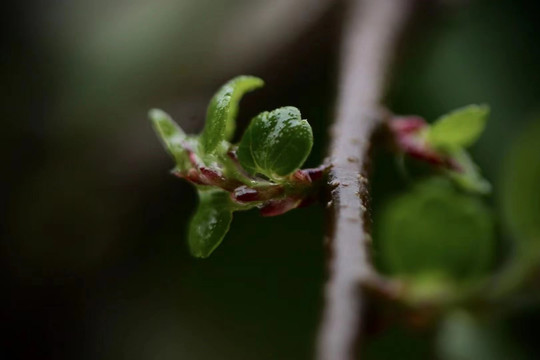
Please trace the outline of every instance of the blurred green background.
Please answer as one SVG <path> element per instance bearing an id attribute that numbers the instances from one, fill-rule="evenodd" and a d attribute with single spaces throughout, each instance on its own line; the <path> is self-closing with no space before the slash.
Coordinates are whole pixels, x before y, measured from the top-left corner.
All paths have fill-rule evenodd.
<path id="1" fill-rule="evenodd" d="M 296 210 L 278 218 L 261 219 L 257 212 L 238 213 L 222 246 L 206 261 L 191 259 L 185 245 L 185 226 L 196 203 L 192 187 L 167 173 L 174 166 L 160 145 L 146 116 L 148 109 L 158 106 L 171 114 L 188 132 L 201 130 L 207 102 L 223 81 L 242 73 L 265 78 L 267 87 L 245 97 L 239 110 L 240 130 L 258 112 L 286 105 L 296 105 L 314 129 L 315 147 L 307 165 L 316 165 L 324 158 L 328 123 L 332 120 L 340 33 L 345 13 L 343 3 L 320 0 L 158 0 L 106 1 L 59 0 L 11 2 L 2 14 L 2 80 L 3 116 L 1 150 L 4 157 L 2 181 L 1 256 L 4 289 L 0 298 L 3 332 L 0 359 L 308 359 L 312 357 L 325 277 L 324 212 L 320 206 Z M 523 233 L 519 213 L 525 205 L 527 236 L 540 238 L 539 220 L 540 146 L 540 36 L 539 5 L 532 1 L 445 1 L 440 7 L 423 9 L 400 50 L 387 103 L 395 113 L 424 115 L 430 121 L 451 109 L 471 103 L 490 103 L 492 114 L 486 132 L 471 152 L 495 188 L 489 201 L 498 215 L 498 228 L 503 241 Z M 531 334 L 540 315 L 538 304 L 531 305 L 504 330 L 517 339 L 525 357 L 540 353 Z M 392 173 L 393 161 L 377 161 L 373 196 L 374 210 L 400 187 Z M 383 342 L 373 358 L 419 358 L 414 340 Z"/>

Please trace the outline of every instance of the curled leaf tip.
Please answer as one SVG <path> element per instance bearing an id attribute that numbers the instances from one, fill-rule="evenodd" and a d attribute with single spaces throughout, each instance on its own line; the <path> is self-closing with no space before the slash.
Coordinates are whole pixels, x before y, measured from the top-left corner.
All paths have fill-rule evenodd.
<path id="1" fill-rule="evenodd" d="M 148 113 L 149 118 L 154 121 L 159 121 L 160 119 L 168 117 L 168 114 L 161 110 L 156 108 L 152 108 L 154 109 L 150 109 Z"/>
<path id="2" fill-rule="evenodd" d="M 184 132 L 179 125 L 175 123 L 171 116 L 162 110 L 158 109 L 151 109 L 148 114 L 149 117 L 153 124 L 155 129 L 164 141 L 173 136 L 185 136 Z"/>
<path id="3" fill-rule="evenodd" d="M 261 79 L 253 76 L 242 75 L 234 78 L 221 87 L 210 101 L 207 112 L 205 127 L 201 135 L 201 148 L 204 153 L 211 154 L 217 152 L 222 141 L 228 141 L 232 139 L 236 126 L 236 119 L 239 103 L 243 95 L 247 93 L 263 86 L 265 82 Z"/>
<path id="4" fill-rule="evenodd" d="M 175 160 L 178 169 L 182 169 L 186 168 L 188 161 L 187 155 L 184 146 L 184 140 L 186 139 L 186 135 L 179 125 L 177 125 L 167 113 L 158 109 L 153 109 L 149 111 L 149 118 L 151 119 L 154 129 L 165 148 Z"/>

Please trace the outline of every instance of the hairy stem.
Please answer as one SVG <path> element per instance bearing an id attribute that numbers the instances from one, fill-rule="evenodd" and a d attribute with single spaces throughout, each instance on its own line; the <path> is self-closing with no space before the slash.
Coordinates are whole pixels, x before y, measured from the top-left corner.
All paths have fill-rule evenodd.
<path id="1" fill-rule="evenodd" d="M 329 178 L 331 190 L 331 204 L 329 211 L 331 216 L 329 278 L 326 288 L 324 309 L 319 334 L 317 357 L 322 360 L 339 360 L 357 358 L 355 354 L 362 325 L 362 313 L 364 304 L 361 283 L 367 283 L 382 288 L 390 285 L 377 275 L 370 260 L 367 249 L 371 239 L 366 230 L 368 184 L 365 173 L 371 136 L 384 117 L 380 107 L 389 68 L 392 62 L 397 43 L 412 12 L 413 0 L 354 0 L 350 2 L 349 20 L 344 32 L 335 125 L 333 125 L 330 152 L 330 158 L 333 165 Z"/>

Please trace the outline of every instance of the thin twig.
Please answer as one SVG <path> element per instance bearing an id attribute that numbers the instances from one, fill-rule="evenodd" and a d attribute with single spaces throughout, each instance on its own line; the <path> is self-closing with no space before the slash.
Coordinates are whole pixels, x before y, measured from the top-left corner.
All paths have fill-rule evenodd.
<path id="1" fill-rule="evenodd" d="M 319 336 L 317 358 L 323 360 L 339 360 L 357 358 L 355 353 L 362 323 L 361 318 L 363 303 L 361 283 L 366 282 L 371 285 L 379 283 L 381 287 L 388 286 L 377 275 L 369 258 L 367 247 L 370 242 L 370 236 L 366 231 L 367 183 L 365 171 L 371 135 L 382 120 L 380 105 L 389 68 L 392 62 L 397 42 L 411 13 L 413 0 L 352 0 L 349 13 L 350 17 L 344 33 L 336 115 L 331 141 L 330 156 L 333 166 L 328 185 L 332 187 L 332 203 L 330 209 L 332 220 L 330 235 L 331 257 L 329 267 L 330 276 L 326 286 L 325 305 Z"/>

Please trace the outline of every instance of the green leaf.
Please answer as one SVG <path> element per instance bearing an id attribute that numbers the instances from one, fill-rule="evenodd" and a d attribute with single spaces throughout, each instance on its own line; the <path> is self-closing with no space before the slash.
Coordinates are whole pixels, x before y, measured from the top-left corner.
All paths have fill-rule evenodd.
<path id="1" fill-rule="evenodd" d="M 442 319 L 435 343 L 438 355 L 437 358 L 443 360 L 484 360 L 529 359 L 531 356 L 524 352 L 517 340 L 505 325 L 506 324 L 495 317 L 487 318 L 474 317 L 469 313 L 462 310 L 458 310 L 449 313 Z"/>
<path id="2" fill-rule="evenodd" d="M 502 180 L 501 191 L 502 199 L 502 208 L 505 221 L 520 246 L 529 247 L 529 243 L 540 243 L 540 127 L 540 119 L 529 124 L 514 140 L 503 165 L 501 176 Z"/>
<path id="3" fill-rule="evenodd" d="M 199 204 L 195 214 L 191 220 L 189 227 L 188 237 L 188 241 L 191 254 L 195 257 L 202 258 L 208 257 L 220 244 L 228 231 L 232 218 L 232 207 L 229 193 L 221 190 L 213 189 L 199 189 Z"/>
<path id="4" fill-rule="evenodd" d="M 394 199 L 386 205 L 377 221 L 376 245 L 379 251 L 380 260 L 388 271 L 396 275 L 411 276 L 441 275 L 453 279 L 464 279 L 483 274 L 493 262 L 496 249 L 493 224 L 491 213 L 478 198 L 457 191 L 447 179 L 435 178 L 419 183 L 409 192 Z"/>
<path id="5" fill-rule="evenodd" d="M 185 168 L 185 165 L 188 160 L 187 155 L 183 146 L 183 143 L 186 139 L 186 135 L 179 125 L 177 125 L 168 114 L 161 110 L 157 109 L 153 109 L 149 111 L 149 117 L 158 136 L 162 142 L 165 148 L 172 156 L 175 160 L 177 164 L 181 169 Z"/>
<path id="6" fill-rule="evenodd" d="M 216 152 L 223 140 L 229 141 L 233 137 L 236 124 L 236 118 L 241 97 L 246 93 L 261 87 L 264 85 L 263 79 L 251 76 L 240 76 L 231 80 L 221 87 L 211 100 L 207 110 L 206 123 L 200 139 L 201 150 L 206 154 L 211 154 Z"/>
<path id="7" fill-rule="evenodd" d="M 456 161 L 461 168 L 461 171 L 448 170 L 448 175 L 460 186 L 465 190 L 468 191 L 481 194 L 487 194 L 491 192 L 491 184 L 481 176 L 479 168 L 474 162 L 465 150 L 460 149 L 452 152 L 451 155 L 452 159 Z"/>
<path id="8" fill-rule="evenodd" d="M 238 149 L 238 158 L 242 166 L 251 174 L 260 173 L 272 178 L 282 177 L 290 174 L 302 166 L 310 152 L 313 144 L 312 129 L 307 121 L 301 119 L 300 111 L 294 107 L 284 107 L 268 112 L 263 112 L 253 119 L 243 136 Z"/>
<path id="9" fill-rule="evenodd" d="M 433 147 L 446 149 L 450 148 L 467 147 L 473 144 L 479 137 L 483 131 L 489 114 L 489 107 L 485 105 L 471 105 L 455 110 L 439 118 L 430 128 L 427 134 L 427 140 Z"/>

